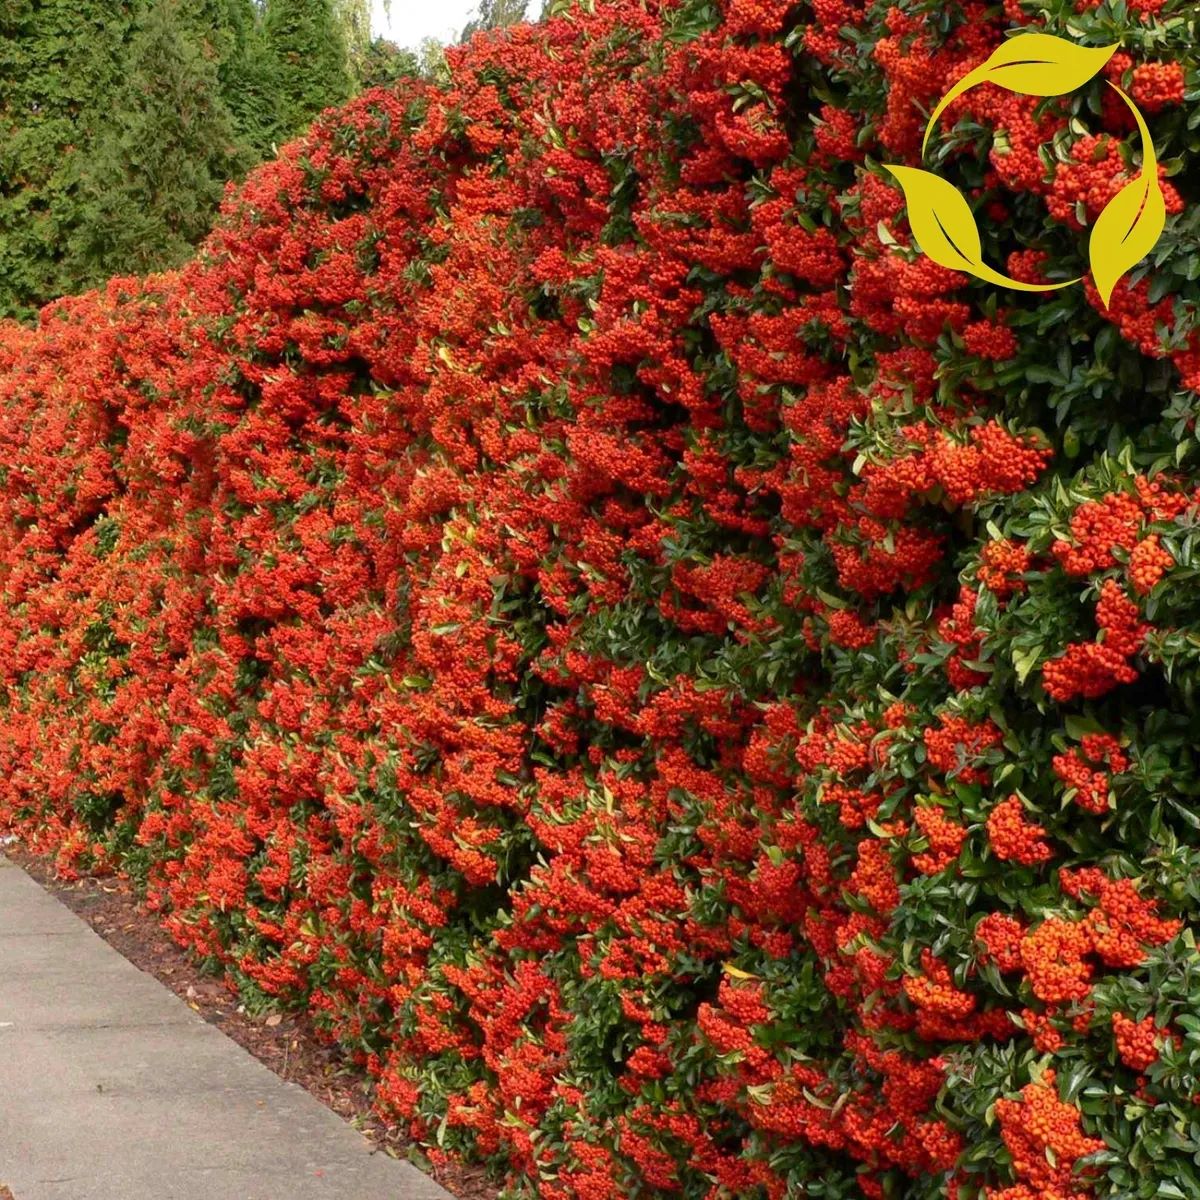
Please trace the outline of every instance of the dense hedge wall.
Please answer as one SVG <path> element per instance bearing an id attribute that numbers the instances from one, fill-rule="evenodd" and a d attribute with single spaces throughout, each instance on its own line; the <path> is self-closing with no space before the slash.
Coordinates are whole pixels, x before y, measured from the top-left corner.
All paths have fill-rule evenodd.
<path id="1" fill-rule="evenodd" d="M 452 51 L 452 84 L 371 93 L 250 178 L 197 259 L 180 271 L 51 306 L 35 330 L 5 326 L 0 354 L 0 705 L 0 815 L 69 870 L 108 865 L 133 874 L 176 937 L 224 968 L 252 1005 L 303 1005 L 378 1078 L 378 1101 L 431 1149 L 495 1162 L 515 1197 L 890 1197 L 1019 1200 L 1200 1195 L 1200 965 L 1191 930 L 1200 907 L 1200 785 L 1194 700 L 1200 657 L 1196 391 L 1200 385 L 1197 10 L 1183 0 L 971 3 L 603 3 Z M 1002 292 L 934 265 L 915 251 L 884 162 L 917 162 L 925 117 L 946 87 L 1018 27 L 1122 48 L 1108 68 L 1149 116 L 1171 216 L 1159 247 L 1104 308 L 1090 284 L 1043 296 Z M 977 204 L 988 259 L 1024 279 L 1081 274 L 1088 223 L 1136 168 L 1128 113 L 1100 79 L 1062 101 L 975 88 L 942 119 L 931 160 Z"/>

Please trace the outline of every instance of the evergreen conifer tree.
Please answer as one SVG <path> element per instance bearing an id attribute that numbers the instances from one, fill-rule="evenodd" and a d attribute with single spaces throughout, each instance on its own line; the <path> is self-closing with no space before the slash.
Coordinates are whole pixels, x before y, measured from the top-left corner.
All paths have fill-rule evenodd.
<path id="1" fill-rule="evenodd" d="M 80 164 L 104 115 L 97 98 L 114 95 L 122 75 L 122 57 L 132 18 L 133 4 L 110 0 L 4 0 L 0 5 L 0 316 L 27 317 L 51 298 L 75 289 L 76 279 L 62 248 L 78 224 Z"/>
<path id="2" fill-rule="evenodd" d="M 233 119 L 238 141 L 245 147 L 254 163 L 270 157 L 292 131 L 286 128 L 280 111 L 278 77 L 263 25 L 261 7 L 253 0 L 222 0 L 227 12 L 229 43 L 222 53 L 218 72 L 222 97 Z"/>
<path id="3" fill-rule="evenodd" d="M 283 125 L 289 135 L 301 131 L 321 110 L 346 100 L 352 91 L 344 32 L 335 15 L 332 0 L 267 0 L 264 29 L 267 44 L 273 63 L 279 110 Z"/>
<path id="4" fill-rule="evenodd" d="M 413 50 L 400 47 L 388 39 L 374 38 L 359 64 L 359 81 L 364 89 L 390 86 L 403 77 L 419 77 L 422 72 L 421 60 Z"/>
<path id="5" fill-rule="evenodd" d="M 99 282 L 108 274 L 143 271 L 178 262 L 208 229 L 226 180 L 242 174 L 304 128 L 320 110 L 342 101 L 367 80 L 377 84 L 420 69 L 414 55 L 372 47 L 367 0 L 0 0 L 0 315 L 27 318 L 53 298 Z"/>
<path id="6" fill-rule="evenodd" d="M 112 117 L 100 135 L 81 175 L 81 222 L 70 247 L 78 261 L 80 282 L 91 285 L 115 273 L 140 273 L 180 262 L 208 229 L 226 182 L 245 161 L 236 139 L 233 119 L 221 96 L 216 57 L 188 34 L 188 12 L 181 0 L 157 0 L 142 10 L 129 48 L 127 77 L 114 98 Z"/>

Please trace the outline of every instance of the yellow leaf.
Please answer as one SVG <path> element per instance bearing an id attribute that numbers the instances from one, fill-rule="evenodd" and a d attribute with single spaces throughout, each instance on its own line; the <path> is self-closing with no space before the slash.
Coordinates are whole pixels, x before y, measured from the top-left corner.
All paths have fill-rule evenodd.
<path id="1" fill-rule="evenodd" d="M 1117 49 L 1117 44 L 1100 47 L 1085 47 L 1048 34 L 1032 33 L 1017 36 L 1004 42 L 985 62 L 958 81 L 941 100 L 928 122 L 922 148 L 923 153 L 936 122 L 947 106 L 971 88 L 985 82 L 993 83 L 1007 90 L 1029 96 L 1057 96 L 1073 91 L 1097 75 Z"/>
<path id="2" fill-rule="evenodd" d="M 1116 84 L 1111 84 L 1134 114 L 1142 140 L 1142 170 L 1138 178 L 1125 185 L 1105 207 L 1094 224 L 1089 241 L 1089 259 L 1095 284 L 1107 309 L 1116 283 L 1152 249 L 1164 229 L 1166 210 L 1158 176 L 1157 163 L 1153 142 L 1142 116 L 1128 96 Z"/>
<path id="3" fill-rule="evenodd" d="M 895 176 L 904 192 L 910 226 L 922 252 L 936 263 L 949 268 L 974 273 L 983 265 L 980 234 L 973 214 L 966 200 L 954 186 L 932 173 L 921 169 L 890 165 L 885 168 Z"/>
<path id="4" fill-rule="evenodd" d="M 741 980 L 753 980 L 759 977 L 736 967 L 729 963 L 724 963 L 723 966 L 724 971 L 733 978 Z"/>
<path id="5" fill-rule="evenodd" d="M 1014 92 L 1034 96 L 1052 96 L 1065 94 L 1085 84 L 1101 71 L 1118 48 L 1118 43 L 1100 47 L 1085 47 L 1068 40 L 1042 33 L 1031 33 L 1017 36 L 1004 42 L 979 69 L 985 71 L 987 80 Z"/>
<path id="6" fill-rule="evenodd" d="M 965 272 L 987 282 L 1019 291 L 1038 292 L 1054 290 L 1076 283 L 1078 279 L 1049 284 L 1032 284 L 1013 279 L 995 270 L 982 261 L 981 237 L 974 216 L 966 200 L 953 185 L 927 170 L 887 164 L 886 169 L 895 176 L 904 192 L 909 224 L 922 252 L 939 265 Z"/>

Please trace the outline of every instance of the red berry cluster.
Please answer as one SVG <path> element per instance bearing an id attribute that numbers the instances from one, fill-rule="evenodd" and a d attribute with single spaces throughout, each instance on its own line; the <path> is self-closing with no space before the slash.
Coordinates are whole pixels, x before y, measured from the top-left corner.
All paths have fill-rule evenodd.
<path id="1" fill-rule="evenodd" d="M 1070 644 L 1060 657 L 1046 663 L 1043 673 L 1045 691 L 1055 700 L 1065 702 L 1077 696 L 1096 699 L 1119 685 L 1133 682 L 1139 674 L 1130 661 L 1140 648 L 1149 626 L 1142 621 L 1136 604 L 1129 600 L 1116 582 L 1110 579 L 1103 584 L 1095 618 L 1101 634 L 1095 642 Z"/>
<path id="2" fill-rule="evenodd" d="M 1131 1069 L 1140 1073 L 1145 1071 L 1159 1058 L 1158 1046 L 1161 1034 L 1152 1017 L 1147 1017 L 1140 1021 L 1135 1021 L 1119 1011 L 1112 1015 L 1112 1028 L 1118 1053 L 1123 1063 Z"/>
<path id="3" fill-rule="evenodd" d="M 1012 1158 L 1013 1172 L 1022 1182 L 1015 1187 L 989 1192 L 989 1200 L 1047 1200 L 1051 1197 L 1072 1200 L 1085 1196 L 1075 1175 L 1077 1160 L 1104 1148 L 1104 1143 L 1083 1134 L 1080 1128 L 1081 1117 L 1077 1108 L 1060 1100 L 1056 1091 L 1056 1072 L 1047 1070 L 1040 1080 L 1023 1087 L 1019 1100 L 1000 1099 L 996 1103 L 996 1118 L 1001 1127 L 1004 1141 Z"/>
<path id="4" fill-rule="evenodd" d="M 1054 772 L 1066 785 L 1068 797 L 1086 811 L 1097 814 L 1106 813 L 1110 806 L 1111 784 L 1112 775 L 1124 773 L 1129 767 L 1129 760 L 1116 739 L 1109 734 L 1084 734 L 1080 749 L 1055 756 L 1052 761 Z"/>
<path id="5" fill-rule="evenodd" d="M 1042 826 L 1027 819 L 1024 814 L 1024 808 L 1019 796 L 1013 795 L 993 807 L 987 819 L 987 833 L 992 850 L 1001 861 L 1012 861 L 1025 866 L 1036 865 L 1046 861 L 1053 856 L 1053 851 L 1045 839 L 1046 831 Z"/>

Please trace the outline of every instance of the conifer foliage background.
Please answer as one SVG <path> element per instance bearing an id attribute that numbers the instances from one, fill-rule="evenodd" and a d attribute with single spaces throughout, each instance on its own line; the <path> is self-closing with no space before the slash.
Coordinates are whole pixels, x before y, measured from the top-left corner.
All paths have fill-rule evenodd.
<path id="1" fill-rule="evenodd" d="M 48 300 L 101 282 L 110 275 L 177 265 L 209 228 L 226 183 L 265 158 L 327 106 L 343 101 L 359 87 L 372 56 L 369 32 L 361 0 L 100 0 L 6 0 L 0 7 L 0 315 L 27 317 Z"/>

